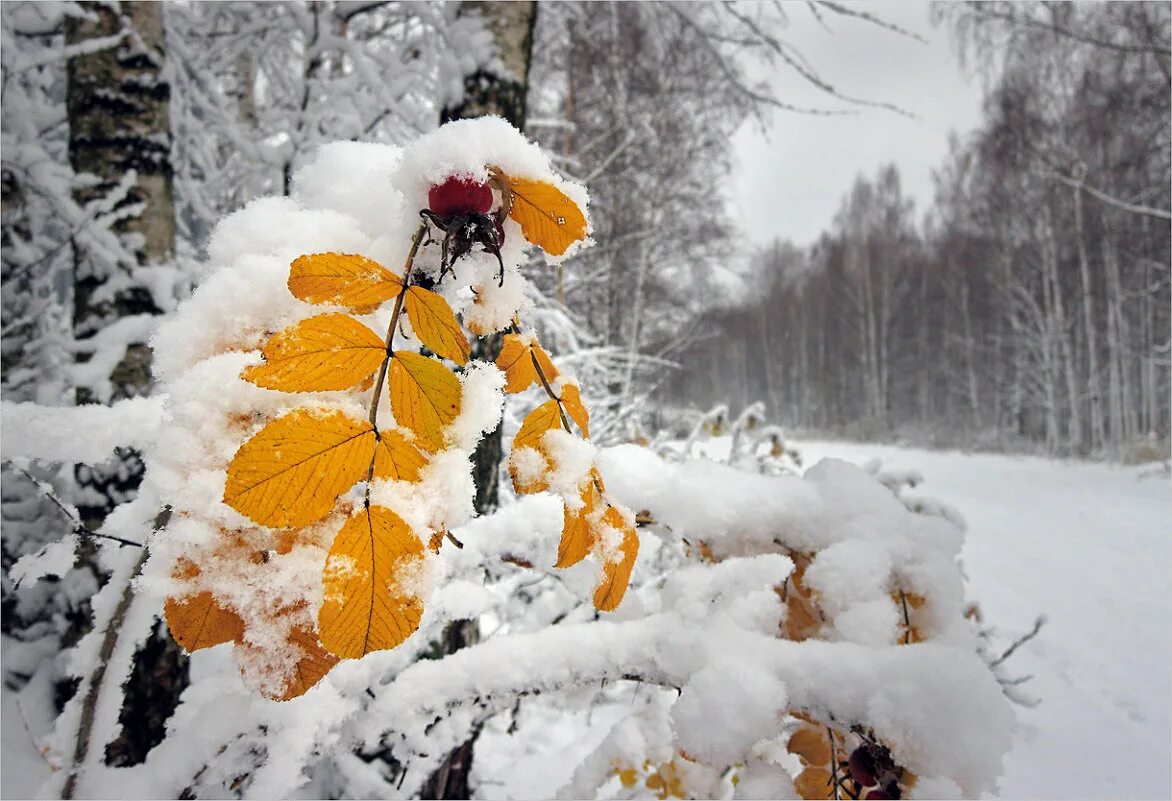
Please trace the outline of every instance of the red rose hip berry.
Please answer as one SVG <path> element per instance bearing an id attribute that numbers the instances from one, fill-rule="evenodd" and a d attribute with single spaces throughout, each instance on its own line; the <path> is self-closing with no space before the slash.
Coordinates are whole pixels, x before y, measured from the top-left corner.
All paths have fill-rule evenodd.
<path id="1" fill-rule="evenodd" d="M 483 183 L 460 177 L 452 176 L 443 182 L 430 188 L 428 195 L 429 210 L 442 217 L 474 213 L 486 214 L 492 206 L 493 200 L 492 190 L 487 183 Z"/>

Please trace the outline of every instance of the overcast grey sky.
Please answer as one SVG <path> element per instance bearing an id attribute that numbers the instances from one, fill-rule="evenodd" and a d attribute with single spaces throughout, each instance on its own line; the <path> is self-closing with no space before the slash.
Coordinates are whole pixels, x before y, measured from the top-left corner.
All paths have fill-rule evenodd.
<path id="1" fill-rule="evenodd" d="M 825 80 L 844 94 L 893 103 L 917 115 L 913 120 L 882 109 L 860 107 L 856 116 L 817 117 L 775 110 L 771 130 L 763 136 L 755 123 L 744 126 L 734 138 L 737 161 L 731 194 L 734 212 L 739 215 L 754 244 L 764 244 L 779 236 L 800 245 L 810 244 L 827 227 L 858 173 L 873 175 L 882 163 L 893 162 L 899 167 L 905 191 L 916 200 L 917 217 L 927 208 L 932 196 L 931 172 L 945 158 L 949 131 L 968 132 L 980 122 L 981 81 L 964 75 L 945 28 L 933 28 L 928 18 L 929 4 L 923 0 L 885 0 L 881 2 L 845 3 L 924 36 L 928 45 L 857 19 L 822 12 L 828 30 L 813 17 L 805 3 L 784 4 L 789 20 L 784 38 L 798 49 Z M 842 108 L 847 106 L 812 87 L 791 70 L 781 68 L 769 77 L 782 99 L 795 105 Z"/>

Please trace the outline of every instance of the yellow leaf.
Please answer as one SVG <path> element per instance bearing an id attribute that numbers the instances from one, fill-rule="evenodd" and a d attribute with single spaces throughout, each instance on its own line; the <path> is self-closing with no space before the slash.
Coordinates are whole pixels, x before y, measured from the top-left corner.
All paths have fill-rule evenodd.
<path id="1" fill-rule="evenodd" d="M 615 507 L 609 507 L 603 516 L 602 522 L 623 532 L 623 540 L 620 547 L 621 556 L 620 560 L 605 562 L 603 579 L 596 589 L 594 597 L 594 604 L 599 611 L 612 611 L 618 607 L 626 592 L 639 547 L 639 541 L 636 529 L 627 525 L 620 512 Z M 596 533 L 593 538 L 598 542 L 601 537 Z"/>
<path id="2" fill-rule="evenodd" d="M 378 445 L 375 456 L 374 478 L 414 482 L 419 481 L 421 468 L 427 463 L 426 457 L 399 432 L 391 430 L 378 432 Z"/>
<path id="3" fill-rule="evenodd" d="M 366 476 L 376 445 L 373 427 L 367 421 L 354 419 L 340 412 L 316 414 L 300 409 L 271 422 L 240 447 L 228 467 L 223 502 L 262 525 L 278 528 L 306 525 L 321 519 L 331 511 L 338 496 Z"/>
<path id="4" fill-rule="evenodd" d="M 787 749 L 790 753 L 798 755 L 806 765 L 819 766 L 828 764 L 831 759 L 831 748 L 827 736 L 820 730 L 804 726 L 794 733 L 788 742 Z"/>
<path id="5" fill-rule="evenodd" d="M 580 429 L 584 439 L 589 439 L 589 413 L 581 400 L 579 388 L 572 384 L 564 384 L 562 388 L 561 399 L 568 415 Z"/>
<path id="6" fill-rule="evenodd" d="M 397 296 L 402 288 L 401 279 L 376 262 L 358 255 L 333 253 L 303 255 L 292 263 L 288 285 L 290 292 L 296 297 L 309 303 L 339 305 L 361 313 L 371 312 L 382 303 Z"/>
<path id="7" fill-rule="evenodd" d="M 556 400 L 550 399 L 537 407 L 527 415 L 513 441 L 513 446 L 515 450 L 528 447 L 541 450 L 542 439 L 546 431 L 553 429 L 562 429 L 562 424 L 559 405 Z"/>
<path id="8" fill-rule="evenodd" d="M 829 772 L 820 768 L 808 768 L 800 774 L 795 782 L 795 788 L 802 799 L 829 799 L 834 797 L 832 780 Z"/>
<path id="9" fill-rule="evenodd" d="M 586 233 L 586 220 L 580 208 L 559 189 L 550 183 L 509 177 L 509 186 L 513 195 L 513 205 L 509 216 L 521 225 L 523 234 L 528 241 L 539 246 L 552 255 L 562 255 L 575 242 L 583 238 Z"/>
<path id="10" fill-rule="evenodd" d="M 363 324 L 344 314 L 332 313 L 309 318 L 273 335 L 263 347 L 264 364 L 247 367 L 241 374 L 242 378 L 264 388 L 289 392 L 323 391 L 348 389 L 368 379 L 379 367 L 386 355 L 384 339 Z"/>
<path id="11" fill-rule="evenodd" d="M 412 352 L 396 351 L 389 367 L 389 388 L 392 409 L 396 420 L 415 434 L 420 445 L 431 453 L 444 446 L 442 429 L 454 420 L 460 409 L 462 389 L 456 376 L 438 361 Z"/>
<path id="12" fill-rule="evenodd" d="M 319 616 L 320 637 L 325 648 L 336 656 L 347 658 L 359 658 L 372 651 L 395 648 L 418 628 L 422 610 L 420 598 L 398 586 L 403 572 L 423 558 L 423 545 L 405 522 L 388 509 L 378 506 L 365 508 L 347 521 L 337 535 L 328 555 L 323 576 L 324 599 Z"/>
<path id="13" fill-rule="evenodd" d="M 316 631 L 307 626 L 298 626 L 291 631 L 287 641 L 302 654 L 286 679 L 283 693 L 271 699 L 285 701 L 302 695 L 318 683 L 340 660 L 322 647 Z"/>
<path id="14" fill-rule="evenodd" d="M 596 510 L 594 505 L 597 492 L 591 483 L 581 494 L 584 506 L 576 512 L 572 512 L 564 505 L 564 527 L 558 550 L 558 557 L 555 567 L 566 568 L 578 563 L 588 554 L 595 543 L 588 518 Z"/>
<path id="15" fill-rule="evenodd" d="M 407 291 L 405 308 L 412 327 L 422 343 L 439 356 L 450 359 L 460 365 L 466 364 L 470 351 L 470 346 L 455 316 L 447 302 L 439 294 L 417 286 L 410 286 Z"/>
<path id="16" fill-rule="evenodd" d="M 235 612 L 220 605 L 210 591 L 204 591 L 185 598 L 168 598 L 164 607 L 165 618 L 173 639 L 188 653 L 226 642 L 239 641 L 243 635 L 243 621 Z"/>
<path id="17" fill-rule="evenodd" d="M 529 347 L 522 343 L 520 336 L 516 334 L 508 334 L 504 337 L 502 349 L 495 362 L 496 367 L 506 373 L 506 384 L 505 389 L 507 393 L 516 393 L 526 390 L 536 379 L 536 370 L 532 361 L 529 357 Z"/>

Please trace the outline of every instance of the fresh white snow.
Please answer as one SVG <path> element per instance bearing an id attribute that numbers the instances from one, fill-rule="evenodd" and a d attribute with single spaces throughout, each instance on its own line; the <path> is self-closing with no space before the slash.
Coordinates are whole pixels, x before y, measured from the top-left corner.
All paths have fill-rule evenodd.
<path id="1" fill-rule="evenodd" d="M 1172 663 L 1167 618 L 1172 602 L 1168 579 L 1172 558 L 1172 486 L 1162 478 L 1140 478 L 1140 469 L 1082 462 L 1011 456 L 929 451 L 891 446 L 834 442 L 796 442 L 807 466 L 829 456 L 861 464 L 882 458 L 884 470 L 919 471 L 925 483 L 908 494 L 941 500 L 960 511 L 970 526 L 962 554 L 970 599 L 977 601 L 1003 648 L 1030 629 L 1039 613 L 1048 618 L 1039 635 L 1012 655 L 1006 663 L 1012 674 L 1034 676 L 1022 689 L 1041 701 L 1036 708 L 1014 707 L 1019 721 L 997 796 L 1009 798 L 1167 798 L 1172 792 L 1170 667 Z M 614 724 L 616 706 L 605 706 L 592 716 L 563 714 L 556 701 L 529 701 L 520 717 L 521 734 L 542 730 L 541 738 L 524 740 L 507 734 L 508 719 L 486 728 L 478 745 L 476 772 L 484 798 L 527 798 L 550 795 L 569 782 L 581 753 L 594 749 Z M 729 444 L 726 439 L 701 444 L 700 450 L 723 455 Z M 630 686 L 614 692 L 630 697 L 637 692 Z"/>

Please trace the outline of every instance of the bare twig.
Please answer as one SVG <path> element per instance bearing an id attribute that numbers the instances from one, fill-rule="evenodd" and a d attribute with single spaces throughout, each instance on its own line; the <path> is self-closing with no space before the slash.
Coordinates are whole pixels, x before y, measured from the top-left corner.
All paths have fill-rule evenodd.
<path id="1" fill-rule="evenodd" d="M 74 512 L 50 490 L 46 488 L 45 483 L 23 468 L 17 465 L 10 460 L 6 460 L 6 464 L 29 479 L 38 493 L 53 503 L 62 514 L 73 526 L 72 533 L 82 536 L 98 539 L 104 539 L 116 542 L 121 546 L 143 547 L 142 543 L 112 535 L 96 532 L 89 528 L 77 518 Z"/>
<path id="2" fill-rule="evenodd" d="M 997 659 L 990 663 L 990 667 L 994 668 L 1000 665 L 1014 653 L 1019 647 L 1035 637 L 1039 632 L 1046 621 L 1045 615 L 1040 615 L 1037 619 L 1031 631 L 1023 635 L 1013 642 Z"/>

